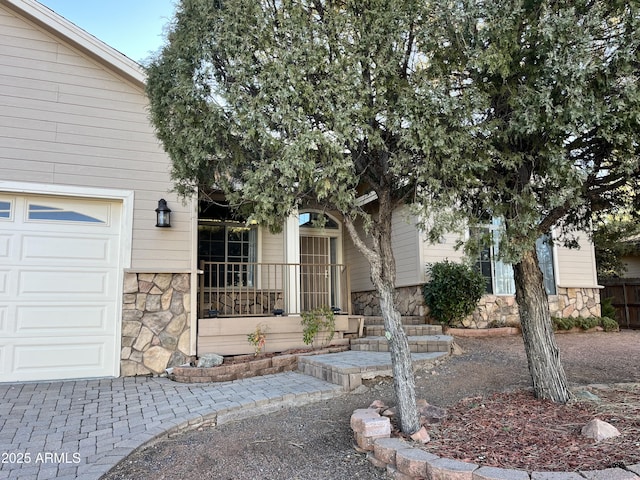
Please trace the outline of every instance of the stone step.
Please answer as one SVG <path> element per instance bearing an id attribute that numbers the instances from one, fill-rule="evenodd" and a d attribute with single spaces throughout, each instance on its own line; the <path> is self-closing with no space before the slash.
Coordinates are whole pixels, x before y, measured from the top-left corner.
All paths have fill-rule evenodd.
<path id="1" fill-rule="evenodd" d="M 443 352 L 448 354 L 451 350 L 453 342 L 453 337 L 448 335 L 430 335 L 426 336 L 412 336 L 408 337 L 409 347 L 411 353 Z M 351 339 L 351 351 L 385 352 L 389 352 L 389 345 L 385 336 L 379 337 L 367 337 L 356 339 Z"/>
<path id="2" fill-rule="evenodd" d="M 342 337 L 344 338 L 334 338 L 330 343 L 330 347 L 343 346 L 349 346 L 351 341 L 352 341 L 351 338 L 347 337 Z"/>
<path id="3" fill-rule="evenodd" d="M 303 373 L 341 386 L 346 391 L 350 391 L 362 385 L 362 381 L 382 376 L 392 376 L 392 364 L 389 352 L 357 351 L 345 351 L 345 352 L 298 357 L 298 370 Z M 448 356 L 449 352 L 430 352 L 426 353 L 412 353 L 411 358 L 414 369 L 419 368 L 425 368 Z"/>
<path id="4" fill-rule="evenodd" d="M 403 325 L 403 328 L 407 336 L 418 336 L 441 335 L 443 334 L 442 325 L 430 325 L 422 324 L 420 325 Z M 364 336 L 380 337 L 384 336 L 385 329 L 383 325 L 379 325 L 366 325 L 364 331 Z"/>
<path id="5" fill-rule="evenodd" d="M 401 321 L 403 325 L 418 325 L 427 323 L 425 317 L 419 316 L 402 316 Z M 382 316 L 364 316 L 364 322 L 365 326 L 370 325 L 383 325 L 384 323 Z"/>

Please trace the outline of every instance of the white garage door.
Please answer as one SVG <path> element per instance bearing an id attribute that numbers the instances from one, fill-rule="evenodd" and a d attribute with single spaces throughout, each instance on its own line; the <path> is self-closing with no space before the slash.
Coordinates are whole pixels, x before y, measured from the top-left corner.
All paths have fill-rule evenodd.
<path id="1" fill-rule="evenodd" d="M 27 381 L 109 376 L 117 376 L 119 341 L 117 337 L 118 285 L 121 204 L 117 202 L 47 196 L 0 194 L 0 381 Z"/>

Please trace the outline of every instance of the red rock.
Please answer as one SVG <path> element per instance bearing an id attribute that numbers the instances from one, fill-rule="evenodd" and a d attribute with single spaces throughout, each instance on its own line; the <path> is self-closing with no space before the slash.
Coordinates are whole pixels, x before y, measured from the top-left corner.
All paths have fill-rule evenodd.
<path id="1" fill-rule="evenodd" d="M 426 428 L 423 426 L 416 432 L 410 435 L 410 438 L 415 441 L 424 444 L 428 443 L 430 440 L 430 436 Z"/>
<path id="2" fill-rule="evenodd" d="M 388 408 L 382 400 L 374 400 L 369 407 L 371 409 L 383 409 Z"/>

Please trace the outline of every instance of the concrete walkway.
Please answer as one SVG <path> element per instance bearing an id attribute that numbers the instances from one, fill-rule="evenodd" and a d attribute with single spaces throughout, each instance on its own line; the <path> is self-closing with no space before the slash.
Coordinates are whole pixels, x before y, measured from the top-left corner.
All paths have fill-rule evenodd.
<path id="1" fill-rule="evenodd" d="M 299 405 L 339 395 L 344 391 L 341 387 L 300 373 L 291 372 L 217 384 L 179 384 L 163 378 L 138 377 L 35 383 L 0 384 L 0 479 L 98 479 L 137 448 L 156 438 L 201 424 L 219 424 L 292 405 Z"/>

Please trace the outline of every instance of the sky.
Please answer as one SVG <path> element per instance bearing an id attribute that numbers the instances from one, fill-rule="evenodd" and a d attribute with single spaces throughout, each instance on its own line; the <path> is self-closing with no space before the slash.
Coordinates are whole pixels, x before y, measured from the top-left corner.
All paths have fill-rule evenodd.
<path id="1" fill-rule="evenodd" d="M 173 16 L 177 0 L 37 0 L 41 3 L 110 46 L 123 53 L 134 61 L 141 62 L 163 45 L 164 41 L 163 31 Z"/>

